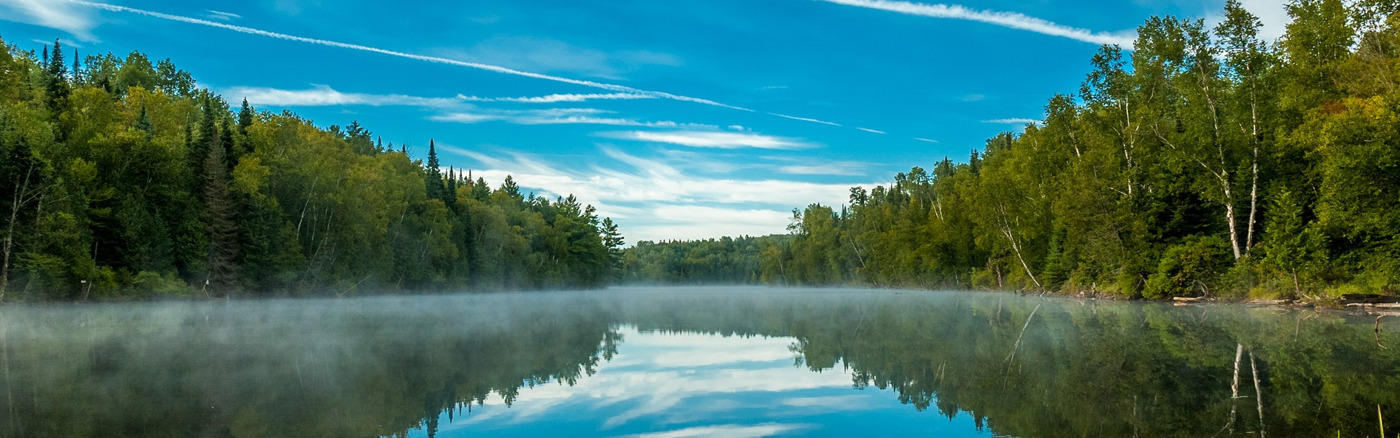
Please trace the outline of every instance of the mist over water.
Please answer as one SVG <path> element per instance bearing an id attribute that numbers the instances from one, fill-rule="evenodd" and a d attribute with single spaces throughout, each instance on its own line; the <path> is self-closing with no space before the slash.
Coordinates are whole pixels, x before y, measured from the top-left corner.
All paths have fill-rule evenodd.
<path id="1" fill-rule="evenodd" d="M 145 436 L 394 436 L 541 435 L 647 436 L 657 433 L 738 436 L 934 433 L 957 436 L 1161 436 L 1330 435 L 1357 435 L 1376 431 L 1376 405 L 1388 415 L 1400 397 L 1395 319 L 1383 319 L 1376 334 L 1374 319 L 1324 311 L 1294 311 L 1221 305 L 1193 306 L 1027 297 L 1008 294 L 829 289 L 710 288 L 622 288 L 601 291 L 291 300 L 147 303 L 0 307 L 0 437 Z"/>

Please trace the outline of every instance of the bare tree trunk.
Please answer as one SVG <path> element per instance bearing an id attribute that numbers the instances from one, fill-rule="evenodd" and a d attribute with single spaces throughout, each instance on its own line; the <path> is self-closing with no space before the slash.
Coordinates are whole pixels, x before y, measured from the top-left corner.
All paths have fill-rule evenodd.
<path id="1" fill-rule="evenodd" d="M 1258 158 L 1259 148 L 1257 142 L 1253 149 L 1253 154 L 1251 166 L 1252 178 L 1250 192 L 1250 206 L 1249 217 L 1247 225 L 1247 233 L 1245 248 L 1245 254 L 1248 254 L 1253 246 L 1253 239 L 1257 213 L 1259 171 Z"/>
<path id="2" fill-rule="evenodd" d="M 1238 260 L 1241 256 L 1241 251 L 1234 208 L 1233 194 L 1230 188 L 1230 177 L 1223 156 L 1223 150 L 1217 141 L 1217 149 L 1220 154 L 1220 170 L 1216 170 L 1201 159 L 1181 149 L 1154 127 L 1154 131 L 1159 139 L 1169 148 L 1194 161 L 1217 179 L 1220 185 L 1224 198 L 1226 222 L 1229 229 L 1230 241 L 1234 259 Z"/>
<path id="3" fill-rule="evenodd" d="M 1037 280 L 1024 258 L 1021 251 L 1020 246 L 1015 237 L 1007 219 L 1004 206 L 999 204 L 998 207 L 1002 224 L 1001 230 L 1003 234 L 1009 241 L 1016 256 L 1023 267 L 1026 273 L 1038 289 L 1044 289 L 1043 285 Z"/>
<path id="4" fill-rule="evenodd" d="M 863 269 L 867 267 L 862 254 L 853 237 L 848 236 L 848 240 L 849 240 L 854 251 L 857 256 L 859 262 L 860 262 Z"/>
<path id="5" fill-rule="evenodd" d="M 22 181 L 17 182 L 11 204 L 11 213 L 6 228 L 3 245 L 3 261 L 0 261 L 0 301 L 2 303 L 8 289 L 9 273 L 14 246 L 14 235 L 16 226 L 19 219 L 19 211 L 28 203 L 38 199 L 38 193 L 42 190 L 37 190 L 31 193 L 29 186 L 33 175 L 34 167 L 31 162 Z"/>
<path id="6" fill-rule="evenodd" d="M 1222 179 L 1222 188 L 1223 186 L 1226 202 L 1226 214 L 1227 224 L 1229 228 L 1230 241 L 1234 259 L 1237 260 L 1242 256 L 1239 240 L 1233 203 L 1233 199 L 1230 192 L 1227 179 Z"/>

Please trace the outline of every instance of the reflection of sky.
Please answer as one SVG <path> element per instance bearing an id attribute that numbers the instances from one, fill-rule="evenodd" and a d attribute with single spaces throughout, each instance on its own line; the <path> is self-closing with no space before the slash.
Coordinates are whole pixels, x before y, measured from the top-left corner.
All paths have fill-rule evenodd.
<path id="1" fill-rule="evenodd" d="M 579 380 L 575 386 L 555 382 L 523 389 L 510 407 L 495 395 L 449 422 L 446 413 L 440 419 L 438 437 L 493 436 L 604 436 L 662 438 L 717 436 L 737 438 L 804 435 L 843 436 L 853 435 L 880 436 L 919 433 L 941 436 L 991 436 L 986 432 L 976 432 L 971 416 L 962 413 L 950 421 L 933 410 L 918 413 L 912 406 L 900 404 L 892 391 L 852 388 L 852 375 L 840 366 L 818 373 L 794 365 L 796 356 L 788 347 L 796 342 L 795 338 L 719 336 L 711 334 L 639 332 L 633 327 L 622 327 L 623 341 L 612 361 L 601 363 L 596 374 Z M 410 437 L 426 437 L 425 430 L 414 430 Z"/>

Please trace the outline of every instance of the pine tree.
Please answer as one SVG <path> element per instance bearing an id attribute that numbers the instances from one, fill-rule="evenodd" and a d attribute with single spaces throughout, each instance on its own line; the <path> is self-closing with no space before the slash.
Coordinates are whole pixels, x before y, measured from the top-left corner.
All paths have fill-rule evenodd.
<path id="1" fill-rule="evenodd" d="M 207 152 L 203 168 L 203 198 L 205 209 L 205 220 L 209 243 L 206 267 L 207 273 L 205 286 L 208 292 L 217 297 L 227 297 L 236 286 L 236 266 L 238 243 L 237 226 L 234 220 L 234 207 L 230 196 L 228 184 L 228 164 L 222 136 L 215 131 L 205 135 L 210 139 L 206 148 Z"/>
<path id="2" fill-rule="evenodd" d="M 233 130 L 229 126 L 229 122 L 227 118 L 220 121 L 220 134 L 221 132 L 220 142 L 224 149 L 225 158 L 227 169 L 230 174 L 243 154 L 236 147 Z"/>
<path id="3" fill-rule="evenodd" d="M 252 126 L 254 113 L 246 98 L 242 99 L 242 105 L 239 113 L 238 120 L 239 134 L 246 136 L 247 134 L 247 129 Z"/>
<path id="4" fill-rule="evenodd" d="M 80 63 L 81 59 L 79 56 L 78 51 L 74 48 L 73 56 L 73 60 L 71 76 L 72 80 L 75 84 L 80 82 L 81 78 L 80 74 L 81 72 L 80 67 Z"/>
<path id="5" fill-rule="evenodd" d="M 428 199 L 437 199 L 447 203 L 446 199 L 444 183 L 442 175 L 440 171 L 439 163 L 435 149 L 435 141 L 431 138 L 426 167 L 427 173 L 425 180 L 425 186 Z"/>
<path id="6" fill-rule="evenodd" d="M 62 102 L 68 97 L 70 90 L 66 78 L 66 66 L 63 60 L 60 42 L 56 39 L 52 51 L 49 57 L 45 78 L 47 95 L 47 103 L 52 115 L 56 118 L 61 110 Z"/>
<path id="7" fill-rule="evenodd" d="M 147 141 L 149 141 L 154 138 L 153 126 L 148 113 L 147 108 L 143 102 L 140 108 L 140 112 L 136 122 L 134 128 L 145 132 Z"/>

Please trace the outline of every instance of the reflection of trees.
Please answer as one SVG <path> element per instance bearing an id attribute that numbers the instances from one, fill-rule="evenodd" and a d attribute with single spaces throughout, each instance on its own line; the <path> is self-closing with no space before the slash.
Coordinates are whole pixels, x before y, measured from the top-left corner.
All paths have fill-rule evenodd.
<path id="1" fill-rule="evenodd" d="M 528 386 L 550 381 L 576 383 L 612 357 L 622 340 L 612 327 L 630 323 L 642 330 L 795 337 L 801 366 L 814 370 L 847 367 L 856 386 L 891 389 L 903 403 L 951 416 L 964 411 L 998 434 L 1024 436 L 1245 436 L 1261 429 L 1252 369 L 1257 371 L 1263 396 L 1263 428 L 1272 436 L 1362 435 L 1375 429 L 1375 405 L 1391 410 L 1400 400 L 1400 352 L 1377 348 L 1371 323 L 1327 312 L 1286 312 L 1230 306 L 1175 308 L 1165 305 L 1026 298 L 1003 294 L 947 294 L 811 290 L 791 294 L 713 289 L 672 293 L 624 292 L 346 300 L 341 307 L 299 301 L 33 308 L 0 310 L 0 405 L 0 436 L 389 436 L 422 426 L 432 434 L 443 411 L 450 419 L 494 393 L 509 403 Z"/>
<path id="2" fill-rule="evenodd" d="M 1249 435 L 1261 429 L 1249 358 L 1255 359 L 1263 401 L 1264 430 L 1274 436 L 1362 435 L 1376 428 L 1376 404 L 1388 409 L 1400 400 L 1400 356 L 1393 350 L 1377 349 L 1371 325 L 1329 312 L 1287 312 L 1231 306 L 1176 308 L 1167 305 L 1024 298 L 1000 294 L 931 294 L 876 292 L 852 297 L 848 294 L 793 295 L 792 299 L 767 299 L 735 295 L 723 297 L 672 297 L 666 302 L 635 303 L 626 317 L 643 329 L 653 328 L 796 337 L 803 364 L 815 371 L 841 365 L 851 370 L 857 387 L 893 388 L 901 401 L 921 410 L 933 407 L 948 417 L 965 410 L 997 433 L 1021 436 L 1176 436 Z M 1237 348 L 1243 350 L 1238 399 L 1231 399 Z M 666 312 L 666 308 L 695 309 L 684 313 Z"/>
<path id="3" fill-rule="evenodd" d="M 496 392 L 509 403 L 523 386 L 558 380 L 571 383 L 594 372 L 601 357 L 611 357 L 620 341 L 603 312 L 585 301 L 549 297 L 397 298 L 349 301 L 342 307 L 286 302 L 232 303 L 223 309 L 203 304 L 144 305 L 95 308 L 37 308 L 0 315 L 6 371 L 0 392 L 14 402 L 0 416 L 0 436 L 43 437 L 125 436 L 236 437 L 270 436 L 333 437 L 404 435 L 409 428 L 422 426 L 434 433 L 440 412 L 452 414 Z"/>

